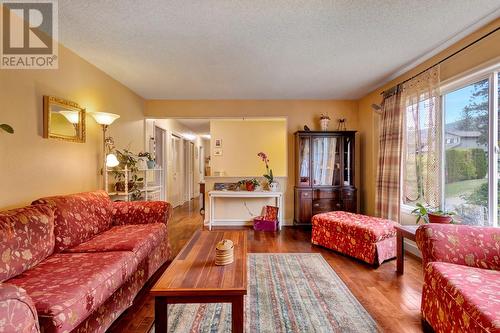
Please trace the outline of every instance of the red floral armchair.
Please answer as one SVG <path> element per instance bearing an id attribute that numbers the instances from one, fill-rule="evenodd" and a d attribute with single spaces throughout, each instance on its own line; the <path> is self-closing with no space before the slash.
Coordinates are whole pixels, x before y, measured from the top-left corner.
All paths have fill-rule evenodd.
<path id="1" fill-rule="evenodd" d="M 416 234 L 416 239 L 418 246 L 422 253 L 424 269 L 424 281 L 421 310 L 423 318 L 432 328 L 436 332 L 500 332 L 500 228 L 430 224 L 419 227 Z"/>

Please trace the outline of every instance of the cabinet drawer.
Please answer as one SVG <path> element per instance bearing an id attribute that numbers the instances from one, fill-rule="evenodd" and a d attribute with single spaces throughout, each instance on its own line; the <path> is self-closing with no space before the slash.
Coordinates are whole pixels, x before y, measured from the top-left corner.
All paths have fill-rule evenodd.
<path id="1" fill-rule="evenodd" d="M 312 190 L 300 190 L 299 194 L 300 196 L 300 198 L 305 199 L 312 199 Z"/>
<path id="2" fill-rule="evenodd" d="M 314 192 L 314 198 L 312 199 L 332 199 L 336 200 L 340 199 L 340 197 L 341 195 L 339 190 L 329 189 L 315 189 Z"/>
<path id="3" fill-rule="evenodd" d="M 337 210 L 341 209 L 341 204 L 338 202 L 334 201 L 330 199 L 316 199 L 318 200 L 313 200 L 312 208 L 313 212 L 313 215 L 326 212 Z"/>

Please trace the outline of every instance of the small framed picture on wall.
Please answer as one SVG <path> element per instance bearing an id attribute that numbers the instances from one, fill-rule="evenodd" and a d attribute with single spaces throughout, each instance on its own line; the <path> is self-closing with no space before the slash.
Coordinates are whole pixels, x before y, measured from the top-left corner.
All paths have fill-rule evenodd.
<path id="1" fill-rule="evenodd" d="M 214 151 L 214 156 L 222 156 L 223 154 L 223 153 L 222 149 L 218 148 L 215 148 Z"/>
<path id="2" fill-rule="evenodd" d="M 222 146 L 222 139 L 215 139 L 215 147 L 217 148 L 221 148 Z"/>

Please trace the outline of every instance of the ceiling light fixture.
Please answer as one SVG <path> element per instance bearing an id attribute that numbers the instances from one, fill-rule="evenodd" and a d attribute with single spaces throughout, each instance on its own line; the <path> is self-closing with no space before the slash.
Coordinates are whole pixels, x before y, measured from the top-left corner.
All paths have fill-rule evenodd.
<path id="1" fill-rule="evenodd" d="M 196 135 L 189 133 L 185 133 L 182 135 L 184 139 L 191 141 L 196 139 Z"/>

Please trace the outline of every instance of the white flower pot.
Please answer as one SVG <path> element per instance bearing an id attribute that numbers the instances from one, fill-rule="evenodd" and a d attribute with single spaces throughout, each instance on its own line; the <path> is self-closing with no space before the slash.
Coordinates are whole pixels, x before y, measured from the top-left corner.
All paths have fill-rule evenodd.
<path id="1" fill-rule="evenodd" d="M 273 182 L 269 184 L 269 189 L 273 192 L 277 192 L 279 189 L 279 183 L 275 182 Z"/>

